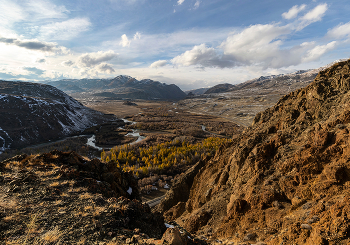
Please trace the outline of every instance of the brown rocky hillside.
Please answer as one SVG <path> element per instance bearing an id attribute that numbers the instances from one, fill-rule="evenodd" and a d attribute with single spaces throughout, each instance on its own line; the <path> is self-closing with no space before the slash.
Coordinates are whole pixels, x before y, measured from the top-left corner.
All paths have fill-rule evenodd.
<path id="1" fill-rule="evenodd" d="M 103 163 L 96 159 L 91 160 L 80 156 L 74 152 L 69 152 L 51 151 L 53 152 L 37 155 L 22 155 L 0 162 L 0 244 L 115 244 L 138 243 L 139 239 L 141 244 L 155 244 L 151 238 L 161 238 L 166 229 L 163 217 L 158 213 L 152 213 L 150 207 L 140 201 L 137 183 L 131 174 L 123 172 L 112 163 Z"/>
<path id="2" fill-rule="evenodd" d="M 179 180 L 158 207 L 168 221 L 175 219 L 190 232 L 205 236 L 214 241 L 218 238 L 231 244 L 350 244 L 350 139 L 349 135 L 350 125 L 350 59 L 334 65 L 318 74 L 313 83 L 281 98 L 276 105 L 258 114 L 255 118 L 252 126 L 248 128 L 230 145 L 219 150 L 215 157 L 201 166 L 191 169 Z M 171 206 L 179 201 L 177 205 Z"/>

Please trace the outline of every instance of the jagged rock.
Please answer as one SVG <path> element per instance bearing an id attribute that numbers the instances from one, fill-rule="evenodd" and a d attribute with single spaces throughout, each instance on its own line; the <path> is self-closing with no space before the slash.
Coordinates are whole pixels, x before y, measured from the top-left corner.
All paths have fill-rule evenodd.
<path id="1" fill-rule="evenodd" d="M 172 221 L 181 216 L 186 210 L 186 203 L 184 202 L 178 202 L 178 203 L 163 214 L 166 220 L 168 221 Z"/>
<path id="2" fill-rule="evenodd" d="M 165 233 L 164 233 L 162 238 L 162 242 L 171 245 L 184 245 L 186 244 L 182 239 L 180 232 L 177 228 L 168 228 Z"/>
<path id="3" fill-rule="evenodd" d="M 350 156 L 349 134 L 350 130 L 350 59 L 334 65 L 318 74 L 313 83 L 306 87 L 293 92 L 281 98 L 276 105 L 256 115 L 252 126 L 247 128 L 239 137 L 235 138 L 230 146 L 218 153 L 199 170 L 191 183 L 185 184 L 191 187 L 189 198 L 186 202 L 186 210 L 176 221 L 192 232 L 202 234 L 209 227 L 214 230 L 213 238 L 231 238 L 234 243 L 243 241 L 246 233 L 255 233 L 260 241 L 270 244 L 350 244 L 350 239 L 348 235 L 350 227 L 348 220 L 350 213 L 350 165 L 348 160 Z M 304 223 L 316 215 L 318 218 L 317 222 L 312 223 L 312 229 L 302 229 L 300 224 L 309 225 Z M 161 210 L 168 211 L 171 207 L 163 205 Z"/>
<path id="4" fill-rule="evenodd" d="M 156 208 L 157 208 L 158 211 L 162 213 L 168 210 L 182 201 L 187 201 L 188 198 L 190 193 L 191 186 L 193 182 L 194 178 L 199 171 L 204 165 L 205 161 L 201 160 L 198 162 L 184 173 L 181 177 L 174 182 L 171 189 L 167 192 L 165 197 Z"/>
<path id="5" fill-rule="evenodd" d="M 301 224 L 301 228 L 304 229 L 308 230 L 312 230 L 312 227 L 308 224 Z"/>

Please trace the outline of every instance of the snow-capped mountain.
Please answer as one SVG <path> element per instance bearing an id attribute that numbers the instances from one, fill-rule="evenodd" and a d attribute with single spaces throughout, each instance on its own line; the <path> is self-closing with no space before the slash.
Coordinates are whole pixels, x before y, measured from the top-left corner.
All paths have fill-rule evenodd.
<path id="1" fill-rule="evenodd" d="M 84 96 L 91 95 L 106 97 L 113 99 L 142 99 L 151 100 L 155 99 L 164 100 L 178 100 L 184 98 L 186 95 L 179 87 L 173 84 L 167 84 L 149 79 L 138 80 L 132 77 L 125 75 L 121 75 L 111 79 L 68 79 L 48 82 L 46 83 L 52 85 L 70 94 L 79 97 L 78 93 L 84 93 Z"/>
<path id="2" fill-rule="evenodd" d="M 69 135 L 78 133 L 95 124 L 105 122 L 111 119 L 111 117 L 90 109 L 84 106 L 80 103 L 55 87 L 48 85 L 35 83 L 0 81 L 0 153 L 8 148 L 19 148 L 33 144 L 44 142 L 64 137 Z"/>

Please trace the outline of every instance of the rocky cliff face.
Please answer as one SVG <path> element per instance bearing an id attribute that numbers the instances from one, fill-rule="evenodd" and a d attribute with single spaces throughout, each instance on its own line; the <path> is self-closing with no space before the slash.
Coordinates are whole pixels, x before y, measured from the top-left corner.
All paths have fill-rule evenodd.
<path id="1" fill-rule="evenodd" d="M 95 124 L 105 122 L 113 118 L 88 108 L 61 91 L 51 86 L 42 84 L 35 83 L 0 81 L 0 152 L 8 148 L 19 148 L 38 143 L 56 139 L 76 133 L 80 132 L 89 127 Z"/>
<path id="2" fill-rule="evenodd" d="M 350 244 L 350 237 L 350 146 L 349 142 L 350 118 L 350 60 L 336 64 L 320 73 L 310 85 L 282 97 L 275 106 L 260 113 L 255 117 L 253 125 L 245 130 L 230 146 L 220 149 L 212 160 L 208 161 L 198 172 L 193 180 L 188 200 L 169 209 L 160 203 L 159 208 L 168 220 L 175 219 L 191 232 L 206 235 L 212 238 L 224 238 L 232 242 L 239 242 L 269 244 Z M 166 198 L 163 202 L 169 202 L 173 195 Z"/>

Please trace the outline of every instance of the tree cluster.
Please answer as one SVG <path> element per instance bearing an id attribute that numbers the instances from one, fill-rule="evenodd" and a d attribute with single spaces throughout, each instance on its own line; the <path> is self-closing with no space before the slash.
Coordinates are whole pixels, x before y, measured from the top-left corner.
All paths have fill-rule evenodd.
<path id="1" fill-rule="evenodd" d="M 215 151 L 223 144 L 232 140 L 216 137 L 211 137 L 203 140 L 202 142 L 193 144 L 188 142 L 185 140 L 182 142 L 178 139 L 148 147 L 140 147 L 127 145 L 114 147 L 108 152 L 103 151 L 101 154 L 101 160 L 108 162 L 112 161 L 125 171 L 132 171 L 135 177 L 139 178 L 148 176 L 152 173 L 163 173 L 171 168 L 175 169 L 184 165 L 192 165 L 202 158 L 214 155 Z"/>

